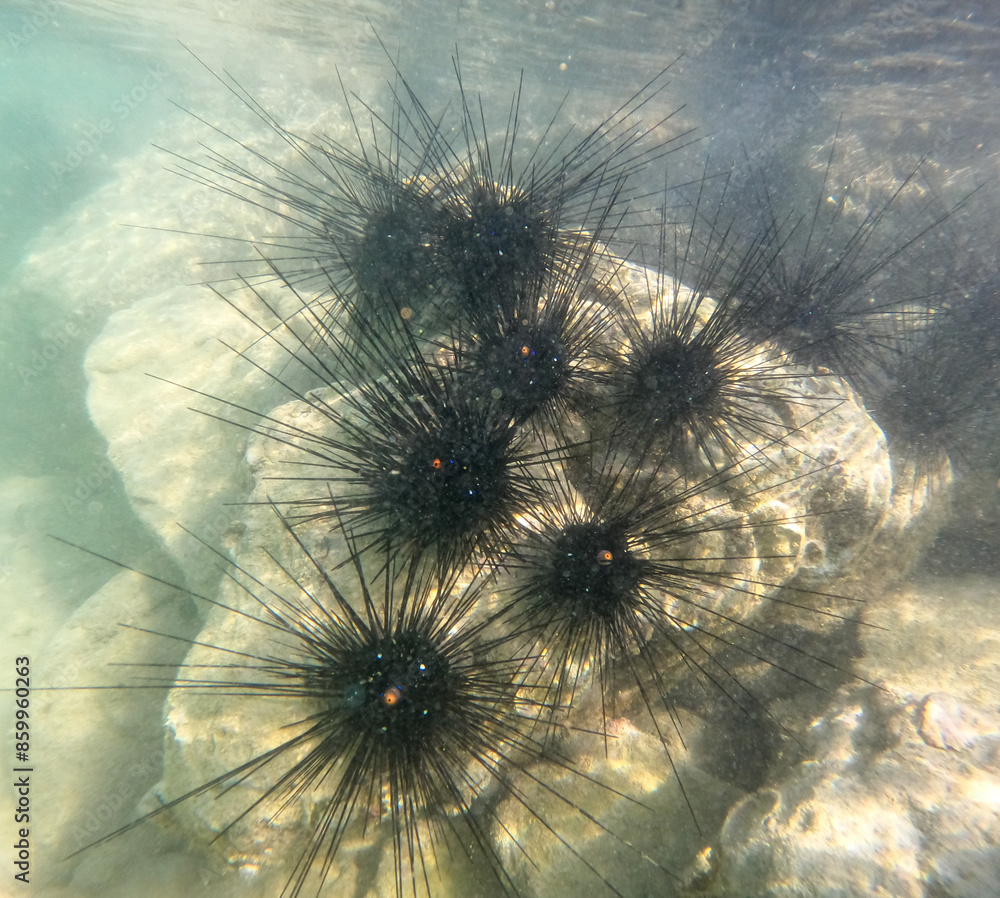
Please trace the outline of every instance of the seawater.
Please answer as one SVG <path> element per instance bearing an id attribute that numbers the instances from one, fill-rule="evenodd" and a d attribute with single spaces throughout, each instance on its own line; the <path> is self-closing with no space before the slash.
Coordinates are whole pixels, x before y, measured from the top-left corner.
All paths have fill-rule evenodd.
<path id="1" fill-rule="evenodd" d="M 173 289 L 192 295 L 213 271 L 199 264 L 233 257 L 223 240 L 172 236 L 171 229 L 225 235 L 233 221 L 216 219 L 212 193 L 205 188 L 200 206 L 177 206 L 191 185 L 163 170 L 172 160 L 152 145 L 178 150 L 212 136 L 190 113 L 250 140 L 253 123 L 202 64 L 230 72 L 288 127 L 318 121 L 344 103 L 337 77 L 363 97 L 385 98 L 391 71 L 371 26 L 431 107 L 453 95 L 452 56 L 458 52 L 465 78 L 483 92 L 485 105 L 504 109 L 523 70 L 525 129 L 542 129 L 565 95 L 567 119 L 589 123 L 677 58 L 671 86 L 642 117 L 655 121 L 675 111 L 703 135 L 702 146 L 666 159 L 648 175 L 650 190 L 698 175 L 706 153 L 722 164 L 746 152 L 775 154 L 803 177 L 816 163 L 815 149 L 838 131 L 853 171 L 889 182 L 926 155 L 946 202 L 983 183 L 982 195 L 956 226 L 976 235 L 968 258 L 984 275 L 996 266 L 997 89 L 989 73 L 997 16 L 986 2 L 953 9 L 937 3 L 825 4 L 820 12 L 785 3 L 766 9 L 745 0 L 616 5 L 600 0 L 484 4 L 463 2 L 300 4 L 238 2 L 167 3 L 151 11 L 130 3 L 8 3 L 0 13 L 0 305 L 4 422 L 0 435 L 0 599 L 3 603 L 3 658 L 30 657 L 38 686 L 80 684 L 49 649 L 72 617 L 113 573 L 105 563 L 55 543 L 54 534 L 140 567 L 185 576 L 130 501 L 113 458 L 88 409 L 84 358 L 110 317 L 150 295 Z M 106 742 L 128 743 L 129 723 L 112 717 L 93 729 L 85 757 L 49 733 L 37 772 L 42 813 L 60 804 L 51 784 L 89 796 L 84 806 L 67 798 L 83 828 L 130 818 L 143 791 L 156 781 L 161 738 L 156 699 L 140 710 L 145 728 L 130 757 L 126 789 L 98 763 Z M 86 858 L 63 862 L 68 845 L 37 850 L 32 874 L 56 894 L 101 895 L 125 870 L 103 870 Z M 143 879 L 183 895 L 186 848 L 149 826 L 148 843 L 158 852 Z M 189 507 L 182 523 L 211 522 L 228 513 L 219 507 Z M 150 320 L 150 340 L 182 340 L 174 321 Z M 255 894 L 253 881 L 238 881 L 233 894 Z M 990 532 L 969 535 L 989 547 Z M 163 401 L 184 405 L 175 391 Z"/>

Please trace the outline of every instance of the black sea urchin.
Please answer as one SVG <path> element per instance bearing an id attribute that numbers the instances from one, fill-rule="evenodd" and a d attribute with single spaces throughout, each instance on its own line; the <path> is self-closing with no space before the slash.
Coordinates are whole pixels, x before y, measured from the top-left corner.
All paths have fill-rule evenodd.
<path id="1" fill-rule="evenodd" d="M 936 230 L 958 207 L 942 211 L 933 192 L 922 188 L 920 164 L 913 168 L 884 199 L 864 200 L 859 182 L 834 183 L 832 173 L 837 141 L 833 139 L 814 207 L 804 212 L 781 203 L 773 176 L 763 168 L 750 166 L 747 200 L 753 220 L 738 237 L 745 246 L 731 291 L 740 304 L 746 332 L 759 341 L 774 340 L 798 363 L 820 371 L 830 371 L 857 383 L 873 365 L 881 364 L 900 316 L 920 317 L 943 298 L 943 291 L 935 285 L 933 261 L 942 254 L 924 245 L 924 238 L 933 242 Z M 925 194 L 913 210 L 909 193 Z M 862 209 L 859 221 L 854 206 Z"/>
<path id="2" fill-rule="evenodd" d="M 242 259 L 243 277 L 255 283 L 275 279 L 304 291 L 350 293 L 357 283 L 373 301 L 384 295 L 406 296 L 414 308 L 435 289 L 435 253 L 424 232 L 440 230 L 432 221 L 441 211 L 429 195 L 430 160 L 420 158 L 405 141 L 408 128 L 396 103 L 391 120 L 383 123 L 371 110 L 368 126 L 359 121 L 347 89 L 341 84 L 344 105 L 358 145 L 355 149 L 324 135 L 301 135 L 284 128 L 234 77 L 211 72 L 242 105 L 255 115 L 289 152 L 290 158 L 282 162 L 277 151 L 266 152 L 214 125 L 208 126 L 231 147 L 226 152 L 207 148 L 203 160 L 175 155 L 177 173 L 254 206 L 266 209 L 280 223 L 292 225 L 292 233 L 249 241 L 265 258 Z"/>
<path id="3" fill-rule="evenodd" d="M 512 675 L 497 701 L 512 729 L 482 731 L 500 741 L 498 761 L 478 747 L 469 761 L 516 803 L 526 801 L 503 770 L 528 775 L 517 754 L 555 751 L 550 725 L 569 706 L 574 728 L 596 728 L 582 689 L 592 667 L 605 747 L 613 736 L 608 718 L 619 702 L 650 723 L 665 746 L 681 729 L 674 702 L 679 671 L 713 687 L 743 712 L 768 707 L 730 662 L 739 655 L 807 682 L 786 657 L 829 663 L 770 633 L 724 601 L 774 602 L 785 584 L 762 569 L 793 554 L 751 545 L 758 532 L 795 521 L 777 513 L 749 519 L 733 503 L 754 504 L 764 488 L 728 492 L 729 479 L 749 479 L 768 462 L 766 452 L 789 437 L 771 408 L 776 400 L 801 401 L 778 388 L 780 354 L 753 330 L 753 291 L 770 241 L 786 245 L 776 226 L 743 251 L 718 208 L 703 242 L 701 194 L 690 223 L 674 229 L 662 215 L 656 274 L 645 272 L 649 309 L 591 275 L 601 240 L 614 231 L 642 132 L 630 129 L 621 110 L 580 142 L 558 139 L 550 156 L 537 149 L 515 165 L 520 96 L 514 98 L 500 150 L 457 67 L 461 105 L 457 143 L 397 76 L 389 121 L 368 110 L 390 138 L 352 151 L 324 139 L 298 139 L 257 111 L 308 173 L 306 178 L 251 152 L 266 174 L 246 174 L 223 155 L 211 156 L 204 181 L 241 199 L 293 209 L 282 218 L 308 237 L 261 241 L 266 270 L 297 311 L 283 317 L 266 291 L 247 293 L 267 313 L 247 315 L 311 384 L 304 388 L 272 362 L 253 362 L 296 403 L 295 413 L 255 411 L 224 399 L 226 418 L 290 448 L 280 504 L 292 517 L 300 540 L 307 521 L 350 530 L 348 554 L 331 560 L 330 578 L 343 578 L 342 568 L 374 558 L 387 607 L 413 611 L 382 620 L 379 640 L 352 619 L 320 632 L 325 667 L 308 686 L 340 697 L 338 725 L 365 741 L 369 717 L 397 738 L 382 769 L 403 770 L 401 785 L 364 771 L 333 797 L 333 849 L 314 835 L 290 882 L 328 879 L 348 830 L 386 793 L 397 891 L 432 891 L 427 872 L 441 848 L 463 842 L 486 860 L 500 885 L 514 889 L 481 821 L 504 828 L 463 766 L 418 782 L 434 732 L 457 732 L 437 710 L 476 704 L 451 678 L 402 681 L 422 662 L 428 676 L 455 668 L 445 649 L 469 627 L 462 618 L 488 613 L 499 634 L 468 648 Z M 598 464 L 596 475 L 579 477 L 580 450 L 564 421 L 609 385 L 615 424 L 591 444 L 629 461 Z M 441 585 L 483 564 L 506 581 L 499 612 L 491 602 L 440 601 Z M 605 353 L 611 377 L 594 356 L 613 319 L 615 311 L 629 353 Z M 556 437 L 557 451 L 537 453 L 527 424 Z M 298 783 L 280 776 L 276 797 L 298 798 Z M 693 452 L 708 456 L 714 477 L 685 463 Z M 419 715 L 403 714 L 408 691 L 422 696 Z M 238 768 L 177 800 L 175 806 L 242 771 Z M 656 440 L 669 447 L 667 461 L 648 464 Z M 373 702 L 358 682 L 376 684 Z M 663 267 L 677 276 L 668 289 Z M 442 614 L 453 629 L 435 628 Z M 746 447 L 767 441 L 763 454 Z"/>
<path id="4" fill-rule="evenodd" d="M 946 461 L 970 463 L 976 442 L 990 442 L 986 436 L 989 419 L 1000 397 L 1000 340 L 996 325 L 1000 311 L 1000 276 L 995 275 L 962 296 L 955 297 L 912 334 L 903 329 L 898 336 L 899 347 L 885 367 L 868 401 L 872 416 L 885 432 L 894 461 L 901 470 L 910 466 L 916 478 L 929 477 L 932 483 Z"/>
<path id="5" fill-rule="evenodd" d="M 320 390 L 300 391 L 280 376 L 264 371 L 299 403 L 295 418 L 265 415 L 213 396 L 229 410 L 222 418 L 299 451 L 284 460 L 293 471 L 280 478 L 301 487 L 294 498 L 281 499 L 295 523 L 343 520 L 354 533 L 363 551 L 373 546 L 449 570 L 469 562 L 492 562 L 506 543 L 516 515 L 539 500 L 536 468 L 548 453 L 533 453 L 509 414 L 490 397 L 478 396 L 455 366 L 431 363 L 398 315 L 384 320 L 387 328 L 358 326 L 353 340 L 344 341 L 318 316 L 312 323 L 323 335 L 324 353 L 290 329 L 274 332 L 252 318 L 271 341 L 288 349 L 299 364 L 327 386 Z M 338 372 L 328 367 L 324 359 L 332 354 L 340 361 Z M 298 420 L 306 409 L 309 423 Z M 286 348 L 282 334 L 292 342 Z"/>
<path id="6" fill-rule="evenodd" d="M 615 282 L 619 265 L 597 250 L 588 251 L 589 261 L 568 271 L 556 268 L 535 284 L 531 282 L 497 303 L 495 310 L 473 327 L 457 327 L 441 346 L 465 382 L 464 389 L 492 402 L 517 425 L 527 424 L 564 444 L 571 441 L 572 418 L 578 421 L 599 404 L 597 393 L 607 382 L 606 339 L 616 306 L 622 301 Z"/>
<path id="7" fill-rule="evenodd" d="M 665 193 L 655 265 L 642 269 L 646 290 L 633 292 L 617 311 L 623 340 L 620 349 L 611 357 L 610 392 L 605 406 L 614 419 L 612 439 L 629 439 L 643 453 L 656 446 L 681 463 L 701 457 L 714 467 L 725 467 L 759 440 L 775 440 L 785 429 L 774 403 L 806 401 L 781 384 L 791 376 L 783 366 L 785 358 L 775 345 L 754 339 L 746 308 L 734 298 L 752 272 L 755 257 L 732 238 L 733 218 L 726 210 L 726 178 L 719 198 L 709 210 L 706 190 L 713 178 L 706 174 L 699 184 L 688 223 L 670 223 Z"/>
<path id="8" fill-rule="evenodd" d="M 592 130 L 577 138 L 570 129 L 555 137 L 558 109 L 540 138 L 526 154 L 520 151 L 521 85 L 512 98 L 502 139 L 493 142 L 481 100 L 467 92 L 457 60 L 455 66 L 461 107 L 460 140 L 453 144 L 424 112 L 422 105 L 411 95 L 412 106 L 427 125 L 419 139 L 423 154 L 435 159 L 434 192 L 450 216 L 440 237 L 441 261 L 459 294 L 466 313 L 475 324 L 488 320 L 496 306 L 537 285 L 554 270 L 571 270 L 585 258 L 592 240 L 607 240 L 615 231 L 625 210 L 624 184 L 629 175 L 651 160 L 677 147 L 682 136 L 644 150 L 645 137 L 664 122 L 648 127 L 630 123 L 636 112 L 662 89 L 665 69 Z"/>
<path id="9" fill-rule="evenodd" d="M 671 743 L 684 742 L 675 708 L 675 680 L 683 673 L 716 690 L 743 713 L 760 714 L 765 703 L 734 669 L 748 659 L 812 684 L 807 668 L 838 665 L 760 629 L 751 610 L 759 603 L 784 602 L 807 611 L 847 619 L 831 610 L 841 597 L 817 594 L 817 612 L 803 593 L 783 592 L 783 584 L 763 573 L 768 564 L 786 556 L 768 546 L 767 530 L 795 523 L 795 518 L 743 515 L 734 508 L 726 491 L 734 477 L 765 465 L 764 457 L 742 459 L 691 486 L 685 478 L 652 468 L 636 473 L 633 458 L 627 467 L 598 457 L 590 475 L 571 477 L 559 470 L 547 480 L 555 492 L 549 502 L 521 518 L 521 530 L 503 564 L 512 574 L 504 589 L 508 604 L 505 625 L 530 648 L 552 722 L 557 712 L 583 704 L 602 723 L 598 731 L 607 740 L 612 717 L 646 717 L 666 749 L 668 761 L 674 767 Z M 766 492 L 763 488 L 745 499 L 762 500 Z M 593 680 L 594 693 L 588 703 L 586 686 Z M 684 793 L 693 818 L 698 816 Z"/>

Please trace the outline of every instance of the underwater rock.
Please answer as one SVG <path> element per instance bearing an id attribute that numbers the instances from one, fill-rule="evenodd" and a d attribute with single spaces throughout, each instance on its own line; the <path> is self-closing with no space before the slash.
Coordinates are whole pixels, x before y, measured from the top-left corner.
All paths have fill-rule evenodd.
<path id="1" fill-rule="evenodd" d="M 134 670 L 172 669 L 183 658 L 185 634 L 197 632 L 199 625 L 190 600 L 182 593 L 130 570 L 118 573 L 74 613 L 53 638 L 35 676 L 50 689 L 34 696 L 32 714 L 36 717 L 34 749 L 40 757 L 68 760 L 72 763 L 47 763 L 32 796 L 45 826 L 38 829 L 44 880 L 55 881 L 66 874 L 65 856 L 89 844 L 132 817 L 136 802 L 162 774 L 164 755 L 161 708 L 149 693 L 165 694 L 167 686 L 163 679 L 134 682 Z M 75 688 L 82 682 L 95 689 L 85 704 Z M 153 632 L 177 634 L 177 640 L 158 639 Z M 124 690 L 111 688 L 131 679 L 132 687 Z"/>
<path id="2" fill-rule="evenodd" d="M 183 559 L 190 541 L 177 524 L 182 523 L 203 537 L 220 543 L 231 529 L 238 528 L 239 511 L 226 506 L 239 500 L 245 492 L 246 477 L 242 463 L 246 437 L 237 429 L 191 412 L 184 391 L 158 378 L 163 377 L 187 384 L 198 383 L 199 389 L 231 391 L 237 382 L 245 384 L 248 375 L 235 353 L 220 341 L 245 342 L 250 326 L 228 306 L 203 292 L 177 288 L 142 300 L 112 316 L 87 355 L 88 403 L 92 420 L 109 442 L 109 457 L 119 472 L 132 506 L 140 518 L 158 535 L 176 559 Z M 191 569 L 195 589 L 205 585 Z"/>
<path id="3" fill-rule="evenodd" d="M 205 188 L 190 172 L 186 178 L 166 166 L 171 156 L 155 146 L 147 146 L 115 164 L 102 184 L 41 234 L 10 285 L 10 302 L 29 310 L 39 324 L 39 364 L 23 373 L 26 379 L 54 379 L 66 362 L 67 347 L 89 346 L 85 364 L 90 415 L 109 446 L 109 454 L 137 514 L 182 562 L 187 551 L 177 523 L 183 523 L 206 537 L 222 540 L 231 528 L 239 529 L 238 512 L 230 514 L 224 503 L 237 501 L 248 486 L 239 464 L 245 441 L 235 429 L 194 416 L 187 409 L 192 395 L 155 377 L 196 389 L 218 389 L 231 399 L 256 389 L 245 368 L 237 369 L 237 356 L 218 341 L 242 348 L 260 333 L 205 287 L 186 286 L 208 281 L 226 286 L 234 275 L 231 263 L 202 264 L 202 260 L 233 259 L 234 242 L 274 228 L 273 216 L 242 201 Z M 295 104 L 280 103 L 293 124 L 305 133 L 315 128 L 334 137 L 345 135 L 348 124 L 330 110 L 329 97 L 304 92 Z M 195 158 L 203 149 L 205 122 L 178 110 L 150 138 L 154 144 L 167 145 L 180 157 Z M 275 162 L 289 161 L 295 152 L 264 134 L 260 146 Z M 280 85 L 263 85 L 258 99 L 279 104 Z M 197 587 L 198 569 L 185 570 Z M 281 308 L 281 296 L 267 295 Z M 251 250 L 241 247 L 234 255 L 247 255 Z"/>
<path id="4" fill-rule="evenodd" d="M 791 388 L 817 401 L 782 402 L 774 414 L 795 432 L 768 450 L 766 463 L 745 465 L 689 502 L 691 512 L 740 524 L 747 544 L 732 542 L 733 534 L 704 533 L 701 553 L 711 557 L 736 551 L 742 586 L 716 589 L 696 615 L 702 627 L 720 611 L 730 623 L 711 632 L 744 645 L 736 620 L 761 628 L 782 624 L 775 639 L 802 646 L 809 632 L 839 677 L 856 647 L 849 620 L 816 613 L 841 601 L 823 591 L 850 581 L 884 528 L 906 534 L 911 508 L 892 506 L 890 463 L 881 434 L 850 390 L 835 378 L 801 376 Z M 567 769 L 539 759 L 537 779 L 526 780 L 524 790 L 538 789 L 537 805 L 582 855 L 608 870 L 613 856 L 632 852 L 637 862 L 624 891 L 658 887 L 680 875 L 720 826 L 729 807 L 759 785 L 770 764 L 793 678 L 775 673 L 772 648 L 754 649 L 714 656 L 752 693 L 758 721 L 752 724 L 745 709 L 726 700 L 727 714 L 712 709 L 721 699 L 697 688 L 683 654 L 663 665 L 683 724 L 677 729 L 683 740 L 667 753 L 650 722 L 641 691 L 634 683 L 619 694 L 607 756 L 600 735 L 570 731 L 556 742 Z M 166 772 L 155 793 L 163 799 L 181 794 L 272 748 L 288 715 L 281 702 L 202 695 L 180 688 L 169 695 Z M 259 546 L 297 575 L 308 576 L 295 561 L 296 544 L 268 506 L 331 490 L 337 496 L 338 482 L 301 483 L 300 455 L 286 444 L 259 433 L 250 437 L 243 469 L 233 474 L 229 489 L 250 473 L 254 484 L 240 512 L 244 528 L 235 557 L 240 566 L 268 563 Z M 320 798 L 303 794 L 274 821 L 253 812 L 213 843 L 212 851 L 237 868 L 257 870 L 267 860 L 295 854 L 281 850 L 306 834 Z M 517 799 L 507 798 L 497 812 L 507 830 L 496 832 L 496 847 L 527 894 L 569 895 L 585 887 L 571 871 L 591 876 L 572 853 L 545 863 L 561 842 L 537 849 L 546 874 L 540 878 L 510 839 L 529 832 L 534 818 Z M 218 798 L 210 793 L 190 799 L 170 813 L 194 846 L 206 844 L 268 787 L 267 778 L 256 775 Z M 292 432 L 330 435 L 337 425 L 322 409 L 336 409 L 340 400 L 334 387 L 310 392 L 313 405 L 297 399 L 266 410 L 267 424 Z M 338 854 L 335 868 L 356 883 L 381 882 L 390 890 L 385 853 L 372 848 L 371 837 L 348 831 Z M 259 634 L 238 615 L 214 609 L 198 642 L 260 653 Z M 320 563 L 332 570 L 350 557 L 343 535 L 329 520 L 301 524 L 295 529 Z M 600 688 L 582 689 L 569 725 L 602 719 Z M 240 365 L 221 363 L 212 393 L 229 396 L 226 379 L 240 376 Z M 578 794 L 599 805 L 598 824 L 571 804 Z M 887 552 L 875 583 L 901 574 Z M 770 601 L 784 585 L 797 589 L 792 605 Z M 205 663 L 205 649 L 194 645 L 186 663 Z M 235 608 L 241 600 L 228 584 L 221 600 Z M 223 489 L 226 465 L 219 463 L 214 488 Z M 582 780 L 571 770 L 581 770 L 608 787 Z M 736 746 L 747 749 L 748 758 L 731 758 Z M 799 698 L 797 713 L 808 713 L 809 702 Z M 634 829 L 634 816 L 641 813 L 648 822 Z M 682 604 L 668 612 L 685 620 Z M 178 467 L 179 488 L 184 488 L 183 468 Z M 652 833 L 650 843 L 634 833 Z"/>
<path id="5" fill-rule="evenodd" d="M 942 693 L 932 693 L 925 698 L 920 708 L 918 732 L 927 744 L 937 748 L 957 751 L 974 747 L 979 736 L 1000 729 L 1000 717 L 991 721 L 987 718 L 964 705 L 952 696 Z"/>
<path id="6" fill-rule="evenodd" d="M 870 895 L 964 898 L 984 898 L 1000 893 L 1000 771 L 1000 644 L 996 581 L 971 580 L 959 585 L 934 582 L 901 590 L 871 611 L 870 622 L 886 628 L 861 632 L 865 656 L 857 662 L 858 673 L 881 688 L 849 685 L 809 731 L 806 761 L 774 773 L 771 783 L 734 807 L 720 835 L 709 888 L 696 893 L 728 897 L 747 894 L 859 898 Z M 978 632 L 969 633 L 969 621 L 978 621 Z"/>
<path id="7" fill-rule="evenodd" d="M 593 733 L 574 732 L 560 743 L 560 750 L 574 760 L 574 767 L 603 785 L 602 789 L 555 764 L 540 762 L 530 770 L 537 781 L 524 783 L 522 787 L 547 809 L 547 820 L 559 836 L 567 838 L 580 850 L 583 859 L 600 870 L 608 870 L 610 883 L 622 895 L 671 895 L 685 866 L 704 844 L 704 833 L 716 831 L 731 804 L 745 795 L 745 790 L 702 769 L 694 752 L 682 748 L 676 734 L 671 734 L 670 756 L 684 789 L 683 793 L 665 772 L 667 764 L 662 741 L 638 712 L 631 721 L 627 715 L 608 722 L 609 738 L 607 745 Z M 497 811 L 507 831 L 495 833 L 506 864 L 523 896 L 570 896 L 595 893 L 594 879 L 580 859 L 558 851 L 559 843 L 515 798 L 506 798 Z M 700 745 L 705 725 L 689 714 L 682 717 L 683 740 Z M 574 802 L 585 808 L 596 798 L 600 805 L 599 826 L 580 813 Z M 545 791 L 552 787 L 569 802 L 558 801 Z M 531 848 L 529 858 L 515 845 L 514 840 Z"/>
<path id="8" fill-rule="evenodd" d="M 46 630 L 55 629 L 66 612 L 62 605 L 65 584 L 61 577 L 49 577 L 41 581 L 38 575 L 47 547 L 32 541 L 32 531 L 55 531 L 62 521 L 64 510 L 59 481 L 53 477 L 29 477 L 14 475 L 0 480 L 0 582 L 6 595 L 19 597 L 5 608 L 2 646 L 11 656 L 33 651 L 40 638 L 37 633 L 40 624 L 44 624 Z"/>

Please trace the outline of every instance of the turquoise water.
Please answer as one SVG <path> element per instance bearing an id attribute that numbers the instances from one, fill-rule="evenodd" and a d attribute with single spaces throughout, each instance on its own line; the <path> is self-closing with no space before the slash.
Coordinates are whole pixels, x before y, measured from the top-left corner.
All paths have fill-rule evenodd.
<path id="1" fill-rule="evenodd" d="M 666 160 L 674 183 L 696 175 L 707 152 L 718 161 L 761 152 L 777 153 L 796 180 L 816 164 L 816 150 L 839 128 L 851 170 L 888 184 L 924 156 L 945 206 L 980 184 L 986 185 L 960 220 L 962 257 L 974 271 L 993 271 L 1000 232 L 995 217 L 1000 97 L 990 69 L 999 31 L 990 5 L 936 3 L 830 4 L 804 15 L 796 4 L 690 2 L 617 5 L 589 0 L 509 3 L 218 3 L 165 4 L 150 12 L 128 3 L 11 4 L 0 11 L 0 317 L 5 420 L 0 435 L 0 580 L 4 608 L 4 657 L 30 655 L 38 678 L 79 682 L 47 648 L 74 614 L 111 576 L 106 564 L 53 544 L 50 534 L 83 543 L 142 567 L 197 578 L 150 524 L 155 484 L 125 487 L 114 450 L 92 420 L 83 360 L 111 316 L 160 293 L 201 310 L 192 285 L 208 278 L 199 261 L 230 258 L 225 242 L 168 234 L 172 230 L 227 234 L 239 227 L 205 190 L 164 171 L 171 159 L 151 144 L 190 153 L 206 131 L 175 103 L 242 136 L 256 124 L 184 46 L 214 69 L 229 71 L 292 129 L 339 121 L 330 108 L 341 103 L 337 75 L 363 96 L 385 99 L 388 67 L 369 20 L 422 97 L 434 103 L 451 96 L 455 47 L 467 78 L 483 92 L 485 104 L 504 108 L 522 69 L 527 130 L 542 128 L 566 92 L 568 118 L 587 122 L 604 113 L 682 53 L 669 89 L 642 115 L 653 122 L 682 107 L 674 122 L 698 128 L 704 145 Z M 112 715 L 106 730 L 96 725 L 71 751 L 51 730 L 47 737 L 47 808 L 62 804 L 87 820 L 88 802 L 116 792 L 113 772 L 101 771 L 101 744 L 126 739 L 131 724 Z M 224 533 L 237 515 L 224 504 L 236 488 L 219 481 L 201 485 L 196 480 L 157 517 Z M 166 313 L 150 321 L 149 365 L 157 366 L 156 340 L 184 342 L 186 330 Z M 153 758 L 161 737 L 155 708 L 147 708 L 132 757 Z M 114 812 L 124 818 L 156 777 L 152 765 L 129 781 Z M 65 882 L 58 848 L 39 846 L 38 881 Z M 81 879 L 64 894 L 101 894 L 101 866 L 85 860 Z M 189 364 L 212 355 L 210 316 L 198 324 Z M 977 544 L 993 547 L 989 497 L 985 498 Z M 184 848 L 162 866 L 165 883 L 183 867 Z M 186 398 L 165 392 L 163 401 L 183 412 Z M 52 793 L 56 786 L 81 791 L 75 801 Z M 253 883 L 239 881 L 235 894 L 255 894 Z M 652 192 L 663 182 L 662 167 L 650 175 Z M 117 398 L 104 394 L 105 421 Z M 239 451 L 236 437 L 221 452 Z M 118 397 L 126 411 L 134 395 Z"/>

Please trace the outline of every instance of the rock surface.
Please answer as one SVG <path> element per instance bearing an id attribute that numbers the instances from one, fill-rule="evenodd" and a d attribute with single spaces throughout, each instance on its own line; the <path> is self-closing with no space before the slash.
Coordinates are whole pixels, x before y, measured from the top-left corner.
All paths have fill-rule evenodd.
<path id="1" fill-rule="evenodd" d="M 995 581 L 974 580 L 963 582 L 928 581 L 902 589 L 873 609 L 868 622 L 886 628 L 863 631 L 864 657 L 857 662 L 857 674 L 877 685 L 846 686 L 806 736 L 806 759 L 800 764 L 772 770 L 769 785 L 747 797 L 731 811 L 712 853 L 713 868 L 684 894 L 723 896 L 754 895 L 811 898 L 860 898 L 873 895 L 924 898 L 986 898 L 1000 893 L 1000 618 L 1000 587 Z"/>

